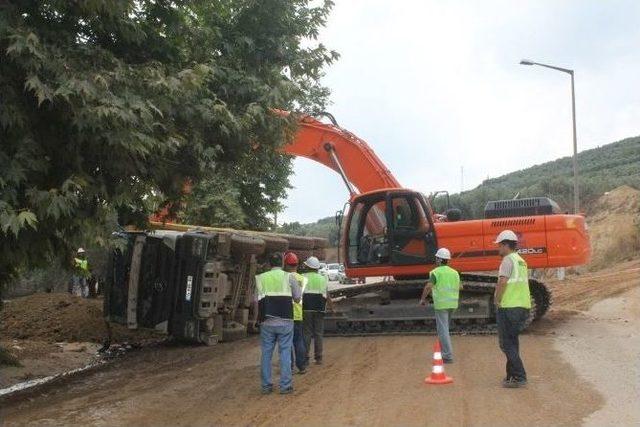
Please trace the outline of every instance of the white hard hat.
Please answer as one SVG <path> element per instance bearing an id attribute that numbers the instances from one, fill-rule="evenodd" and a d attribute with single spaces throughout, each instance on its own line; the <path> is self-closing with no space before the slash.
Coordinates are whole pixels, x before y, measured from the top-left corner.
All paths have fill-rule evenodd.
<path id="1" fill-rule="evenodd" d="M 442 248 L 438 249 L 435 255 L 438 258 L 446 260 L 450 260 L 451 259 L 451 255 L 450 251 L 446 248 Z"/>
<path id="2" fill-rule="evenodd" d="M 518 238 L 516 234 L 511 230 L 503 230 L 503 231 L 499 233 L 494 243 L 500 243 L 504 241 L 512 241 L 517 242 Z"/>
<path id="3" fill-rule="evenodd" d="M 320 267 L 320 263 L 317 257 L 311 256 L 303 264 L 312 269 L 319 269 Z"/>
<path id="4" fill-rule="evenodd" d="M 79 249 L 78 247 L 77 253 L 85 253 L 85 251 L 81 246 Z"/>

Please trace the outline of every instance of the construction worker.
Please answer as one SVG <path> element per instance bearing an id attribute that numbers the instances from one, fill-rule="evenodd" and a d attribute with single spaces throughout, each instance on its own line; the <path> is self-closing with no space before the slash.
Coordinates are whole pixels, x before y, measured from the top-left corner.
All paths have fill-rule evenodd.
<path id="1" fill-rule="evenodd" d="M 328 281 L 327 277 L 319 273 L 320 265 L 318 258 L 311 256 L 304 263 L 309 272 L 305 273 L 304 275 L 308 281 L 303 295 L 304 321 L 304 338 L 308 364 L 311 347 L 311 341 L 313 337 L 315 363 L 319 365 L 322 364 L 323 352 L 324 316 L 328 304 L 329 310 L 333 311 L 332 301 L 327 296 L 327 285 Z"/>
<path id="2" fill-rule="evenodd" d="M 263 394 L 270 394 L 273 390 L 271 376 L 272 368 L 271 364 L 274 348 L 278 345 L 280 368 L 280 394 L 288 394 L 293 392 L 291 361 L 291 356 L 293 337 L 293 302 L 301 302 L 302 292 L 297 280 L 291 275 L 282 269 L 283 259 L 281 253 L 274 253 L 270 259 L 271 270 L 256 276 L 257 311 L 260 322 L 261 360 L 261 389 Z M 294 261 L 288 253 L 286 263 L 290 264 Z M 295 261 L 297 265 L 297 256 Z"/>
<path id="3" fill-rule="evenodd" d="M 459 292 L 461 287 L 459 273 L 455 270 L 447 265 L 451 257 L 450 251 L 446 248 L 439 248 L 435 254 L 436 262 L 439 265 L 429 273 L 429 279 L 424 288 L 420 301 L 420 305 L 426 305 L 426 299 L 431 291 L 432 294 L 437 331 L 442 350 L 442 358 L 444 363 L 453 363 L 452 345 L 449 330 L 453 312 L 458 308 Z"/>
<path id="4" fill-rule="evenodd" d="M 303 332 L 303 300 L 298 301 L 293 301 L 293 315 L 294 325 L 292 349 L 292 367 L 297 367 L 299 374 L 306 374 L 307 361 L 305 344 Z M 295 281 L 301 289 L 303 294 L 307 282 L 306 278 L 297 272 L 299 261 L 296 254 L 292 252 L 288 252 L 285 256 L 284 261 L 284 269 L 291 275 L 290 280 Z"/>
<path id="5" fill-rule="evenodd" d="M 87 298 L 89 294 L 89 288 L 88 281 L 91 275 L 85 250 L 81 247 L 79 247 L 73 260 L 73 274 L 71 280 L 71 292 L 73 295 L 80 296 Z"/>
<path id="6" fill-rule="evenodd" d="M 502 258 L 498 274 L 499 278 L 494 295 L 494 300 L 497 307 L 496 314 L 499 340 L 499 344 L 507 359 L 506 368 L 506 376 L 503 382 L 503 386 L 509 388 L 516 388 L 525 386 L 527 382 L 526 372 L 519 354 L 519 334 L 525 327 L 531 306 L 531 299 L 528 280 L 528 271 L 527 264 L 518 253 L 517 248 L 518 237 L 512 230 L 504 230 L 497 236 L 495 243 L 499 245 L 499 253 Z"/>

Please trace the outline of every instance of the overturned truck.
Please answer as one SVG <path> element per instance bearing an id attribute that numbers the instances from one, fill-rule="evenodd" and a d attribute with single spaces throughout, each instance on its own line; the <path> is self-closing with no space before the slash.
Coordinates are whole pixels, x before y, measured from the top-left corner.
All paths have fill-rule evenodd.
<path id="1" fill-rule="evenodd" d="M 263 270 L 270 253 L 291 250 L 303 258 L 314 255 L 323 260 L 327 239 L 266 233 L 248 232 L 225 229 L 202 228 L 190 229 L 185 226 L 178 226 L 171 230 L 162 229 L 140 232 L 123 232 L 116 234 L 122 243 L 111 253 L 105 291 L 104 312 L 106 322 L 126 325 L 130 329 L 145 328 L 158 330 L 179 340 L 212 345 L 220 341 L 230 341 L 246 337 L 253 327 L 250 323 L 254 288 L 254 276 Z"/>

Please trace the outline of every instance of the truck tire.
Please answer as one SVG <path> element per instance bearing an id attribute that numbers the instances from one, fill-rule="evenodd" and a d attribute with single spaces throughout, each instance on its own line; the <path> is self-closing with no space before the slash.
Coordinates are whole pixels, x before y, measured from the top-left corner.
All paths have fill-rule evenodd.
<path id="1" fill-rule="evenodd" d="M 301 264 L 310 257 L 313 256 L 313 250 L 307 249 L 290 249 L 290 251 L 296 254 L 298 258 L 300 264 Z"/>
<path id="2" fill-rule="evenodd" d="M 326 258 L 326 252 L 325 248 L 316 248 L 314 249 L 313 250 L 313 256 L 314 256 L 320 260 L 325 260 Z"/>
<path id="3" fill-rule="evenodd" d="M 234 233 L 231 237 L 231 250 L 233 254 L 237 256 L 246 255 L 258 255 L 264 253 L 266 244 L 264 240 L 260 237 L 243 234 Z"/>
<path id="4" fill-rule="evenodd" d="M 265 244 L 265 251 L 264 249 L 265 254 L 270 254 L 276 252 L 286 252 L 289 248 L 289 241 L 284 238 L 278 236 L 266 234 L 261 234 L 260 237 L 264 240 Z"/>
<path id="5" fill-rule="evenodd" d="M 313 238 L 314 242 L 314 249 L 323 249 L 327 247 L 328 247 L 328 239 L 324 238 L 315 237 Z"/>
<path id="6" fill-rule="evenodd" d="M 314 239 L 310 237 L 298 236 L 286 235 L 282 235 L 289 243 L 289 250 L 308 250 L 313 249 L 314 245 Z"/>

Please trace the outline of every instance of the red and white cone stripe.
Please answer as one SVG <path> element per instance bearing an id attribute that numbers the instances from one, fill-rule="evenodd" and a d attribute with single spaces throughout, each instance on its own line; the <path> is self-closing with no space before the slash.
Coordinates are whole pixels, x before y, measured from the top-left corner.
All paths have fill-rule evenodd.
<path id="1" fill-rule="evenodd" d="M 445 374 L 441 351 L 439 342 L 437 339 L 434 348 L 432 370 L 432 374 L 425 379 L 425 383 L 432 384 L 445 384 L 453 382 L 453 379 Z"/>

